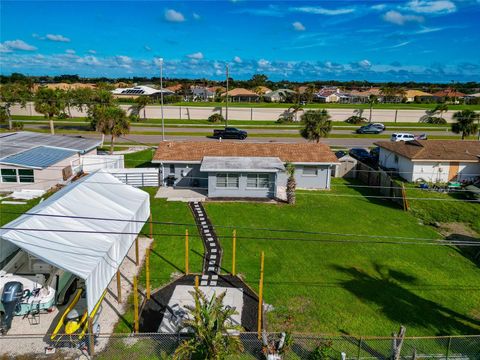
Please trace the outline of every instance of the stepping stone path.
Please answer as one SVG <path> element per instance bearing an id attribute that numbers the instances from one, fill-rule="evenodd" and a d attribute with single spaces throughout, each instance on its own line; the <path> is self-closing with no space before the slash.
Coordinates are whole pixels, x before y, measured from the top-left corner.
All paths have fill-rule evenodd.
<path id="1" fill-rule="evenodd" d="M 216 286 L 218 281 L 218 276 L 220 272 L 221 258 L 222 251 L 216 234 L 212 224 L 207 215 L 203 206 L 200 202 L 190 202 L 189 205 L 194 216 L 197 227 L 202 239 L 205 248 L 202 276 L 200 280 L 200 286 Z"/>

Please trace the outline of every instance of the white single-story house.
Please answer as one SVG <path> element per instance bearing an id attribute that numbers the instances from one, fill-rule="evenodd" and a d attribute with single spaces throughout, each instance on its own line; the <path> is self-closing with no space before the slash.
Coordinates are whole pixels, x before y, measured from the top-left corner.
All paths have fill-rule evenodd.
<path id="1" fill-rule="evenodd" d="M 384 168 L 391 169 L 398 172 L 401 177 L 410 182 L 423 181 L 436 183 L 440 182 L 459 181 L 473 179 L 480 176 L 480 141 L 452 140 L 415 140 L 406 142 L 395 142 L 385 141 L 377 142 L 376 145 L 380 147 L 379 160 L 379 165 Z"/>
<path id="2" fill-rule="evenodd" d="M 162 90 L 157 89 L 147 86 L 136 86 L 129 88 L 117 88 L 111 91 L 114 97 L 121 98 L 135 98 L 141 96 L 149 96 L 153 98 L 160 98 L 162 92 L 164 96 L 176 94 L 174 92 L 165 88 Z"/>
<path id="3" fill-rule="evenodd" d="M 46 190 L 58 184 L 65 184 L 81 171 L 81 157 L 85 155 L 97 155 L 97 147 L 101 145 L 101 140 L 78 137 L 41 134 L 26 131 L 0 134 L 0 192 L 7 192 L 25 189 Z"/>
<path id="4" fill-rule="evenodd" d="M 295 91 L 288 89 L 279 89 L 277 90 L 268 92 L 263 95 L 264 101 L 269 102 L 281 102 L 286 101 L 289 96 L 293 96 L 295 93 Z"/>
<path id="5" fill-rule="evenodd" d="M 207 190 L 209 198 L 285 198 L 287 178 L 285 163 L 290 162 L 295 166 L 295 176 L 297 188 L 330 190 L 331 172 L 338 162 L 336 157 L 327 145 L 320 143 L 248 143 L 226 142 L 164 142 L 160 143 L 151 163 L 159 165 L 160 178 L 163 186 L 171 186 L 179 188 L 200 188 Z"/>

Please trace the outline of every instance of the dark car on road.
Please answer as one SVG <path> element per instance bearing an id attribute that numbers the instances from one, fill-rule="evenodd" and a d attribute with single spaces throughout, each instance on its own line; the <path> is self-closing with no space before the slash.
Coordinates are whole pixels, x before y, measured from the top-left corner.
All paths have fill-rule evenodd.
<path id="1" fill-rule="evenodd" d="M 368 162 L 372 161 L 372 157 L 369 152 L 365 149 L 361 148 L 353 148 L 349 150 L 349 155 L 363 162 Z"/>
<path id="2" fill-rule="evenodd" d="M 379 134 L 383 132 L 385 128 L 384 127 L 382 124 L 368 124 L 357 129 L 356 132 L 356 133 L 361 134 Z"/>
<path id="3" fill-rule="evenodd" d="M 213 138 L 232 139 L 238 139 L 243 140 L 247 138 L 247 132 L 236 128 L 231 127 L 227 127 L 224 129 L 215 129 L 213 132 Z"/>

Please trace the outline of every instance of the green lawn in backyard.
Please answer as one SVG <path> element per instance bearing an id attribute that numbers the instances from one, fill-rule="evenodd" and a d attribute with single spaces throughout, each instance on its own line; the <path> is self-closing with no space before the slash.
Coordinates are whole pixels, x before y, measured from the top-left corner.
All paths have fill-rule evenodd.
<path id="1" fill-rule="evenodd" d="M 366 334 L 371 335 L 389 335 L 401 324 L 406 325 L 408 335 L 478 334 L 480 330 L 480 269 L 454 248 L 422 245 L 332 243 L 316 241 L 284 240 L 268 240 L 267 237 L 292 237 L 326 239 L 342 239 L 338 236 L 279 233 L 241 229 L 245 227 L 283 229 L 298 229 L 307 231 L 424 238 L 439 238 L 438 234 L 429 227 L 421 225 L 413 214 L 404 212 L 388 203 L 364 198 L 358 188 L 348 188 L 345 181 L 334 179 L 332 192 L 298 191 L 296 206 L 250 203 L 206 203 L 206 210 L 222 240 L 224 269 L 231 270 L 231 230 L 218 227 L 222 225 L 237 226 L 237 271 L 243 274 L 251 287 L 258 288 L 260 251 L 265 251 L 265 301 L 276 309 L 268 314 L 268 329 L 284 331 L 286 321 L 292 323 L 293 330 L 309 332 Z M 351 197 L 336 197 L 331 195 L 355 195 Z M 254 237 L 258 239 L 242 239 L 242 237 Z M 363 240 L 360 236 L 350 240 Z M 404 240 L 408 243 L 419 240 Z"/>
<path id="2" fill-rule="evenodd" d="M 124 155 L 125 167 L 130 167 L 128 168 L 137 167 L 150 167 L 154 166 L 151 162 L 155 149 L 151 148 L 153 149 L 148 149 L 132 153 L 126 154 Z"/>

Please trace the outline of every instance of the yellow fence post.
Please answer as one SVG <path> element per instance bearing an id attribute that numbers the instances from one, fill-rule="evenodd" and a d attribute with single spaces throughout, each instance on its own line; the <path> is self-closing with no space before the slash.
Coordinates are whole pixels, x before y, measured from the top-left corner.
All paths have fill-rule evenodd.
<path id="1" fill-rule="evenodd" d="M 117 299 L 118 303 L 121 303 L 122 301 L 121 282 L 121 275 L 119 270 L 118 269 L 116 274 L 117 284 Z"/>
<path id="2" fill-rule="evenodd" d="M 198 289 L 199 285 L 199 277 L 197 274 L 195 277 L 195 288 Z"/>
<path id="3" fill-rule="evenodd" d="M 134 290 L 133 288 L 134 304 L 134 333 L 138 333 L 139 331 L 139 316 L 138 311 L 139 313 L 138 293 L 137 277 L 135 276 L 134 276 L 133 280 L 133 284 Z"/>
<path id="4" fill-rule="evenodd" d="M 150 260 L 149 262 L 150 254 L 150 248 L 147 248 L 146 253 L 146 260 L 145 258 L 146 266 L 146 297 L 148 301 L 150 298 L 150 291 L 151 293 L 150 284 Z"/>
<path id="5" fill-rule="evenodd" d="M 188 275 L 189 273 L 189 240 L 188 229 L 186 229 L 185 234 L 185 274 Z"/>
<path id="6" fill-rule="evenodd" d="M 236 229 L 233 230 L 232 247 L 232 275 L 235 276 L 236 274 Z"/>
<path id="7" fill-rule="evenodd" d="M 263 309 L 263 289 L 264 267 L 264 253 L 262 250 L 261 255 L 260 277 L 259 286 L 259 291 L 258 312 L 258 337 L 261 338 L 262 332 Z"/>
<path id="8" fill-rule="evenodd" d="M 138 266 L 140 264 L 139 259 L 139 242 L 138 237 L 136 237 L 135 242 L 135 258 L 136 266 Z"/>
<path id="9" fill-rule="evenodd" d="M 153 228 L 152 213 L 150 212 L 149 220 L 150 230 L 150 238 L 153 239 Z"/>

